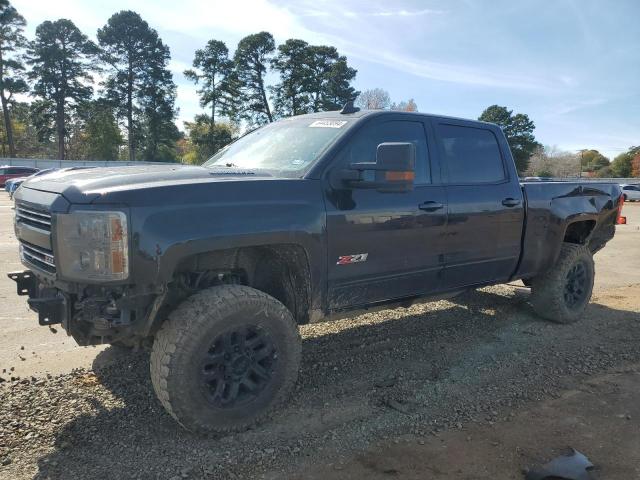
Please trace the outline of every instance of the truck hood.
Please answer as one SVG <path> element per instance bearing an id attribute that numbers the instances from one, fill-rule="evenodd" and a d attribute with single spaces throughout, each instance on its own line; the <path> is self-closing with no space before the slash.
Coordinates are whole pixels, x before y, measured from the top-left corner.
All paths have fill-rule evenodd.
<path id="1" fill-rule="evenodd" d="M 90 203 L 100 197 L 112 192 L 157 187 L 236 180 L 249 180 L 260 178 L 271 177 L 267 172 L 235 168 L 210 168 L 172 164 L 166 165 L 148 165 L 93 168 L 54 172 L 40 177 L 31 178 L 23 183 L 22 188 L 61 194 L 71 203 Z"/>

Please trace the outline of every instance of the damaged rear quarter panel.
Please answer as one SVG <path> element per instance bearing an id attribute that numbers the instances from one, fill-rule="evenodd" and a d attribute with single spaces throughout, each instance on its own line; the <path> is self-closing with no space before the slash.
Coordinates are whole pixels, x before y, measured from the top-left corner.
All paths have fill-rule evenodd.
<path id="1" fill-rule="evenodd" d="M 606 230 L 612 226 L 615 218 L 620 189 L 616 183 L 596 183 L 590 184 L 566 182 L 533 182 L 522 184 L 527 204 L 527 214 L 523 244 L 523 255 L 516 277 L 523 278 L 545 271 L 557 261 L 567 227 L 574 222 L 587 221 L 595 221 L 594 235 L 599 233 L 608 240 Z"/>

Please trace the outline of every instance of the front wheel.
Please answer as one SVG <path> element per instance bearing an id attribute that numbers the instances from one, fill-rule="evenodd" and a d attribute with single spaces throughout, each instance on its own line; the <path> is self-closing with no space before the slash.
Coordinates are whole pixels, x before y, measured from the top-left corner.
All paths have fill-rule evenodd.
<path id="1" fill-rule="evenodd" d="M 545 273 L 534 278 L 532 282 L 532 289 L 531 300 L 535 311 L 541 316 L 549 320 L 559 323 L 572 323 L 581 318 L 591 297 L 594 283 L 595 270 L 592 252 L 585 246 L 581 245 L 564 243 L 561 249 L 560 255 L 555 265 Z"/>
<path id="2" fill-rule="evenodd" d="M 202 433 L 224 433 L 244 430 L 264 419 L 287 398 L 296 381 L 301 357 L 301 343 L 297 326 L 289 310 L 275 298 L 249 287 L 234 285 L 212 287 L 194 295 L 183 302 L 169 317 L 156 336 L 151 355 L 151 374 L 154 390 L 166 410 L 187 430 Z"/>

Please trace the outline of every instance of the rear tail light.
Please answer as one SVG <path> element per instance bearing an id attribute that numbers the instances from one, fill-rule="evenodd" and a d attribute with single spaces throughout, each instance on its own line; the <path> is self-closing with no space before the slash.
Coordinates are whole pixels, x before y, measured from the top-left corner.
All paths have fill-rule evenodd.
<path id="1" fill-rule="evenodd" d="M 622 216 L 622 210 L 624 203 L 624 197 L 625 196 L 621 195 L 618 200 L 618 207 L 617 211 L 616 224 L 620 225 L 622 224 L 626 224 L 626 217 Z"/>

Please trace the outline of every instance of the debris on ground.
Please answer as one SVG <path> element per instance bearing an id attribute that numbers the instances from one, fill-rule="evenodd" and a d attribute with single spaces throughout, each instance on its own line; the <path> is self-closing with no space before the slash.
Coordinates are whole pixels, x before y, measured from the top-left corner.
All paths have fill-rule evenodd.
<path id="1" fill-rule="evenodd" d="M 594 467 L 585 455 L 572 448 L 571 453 L 557 457 L 546 464 L 539 468 L 528 471 L 525 476 L 525 480 L 545 480 L 549 479 L 578 480 L 590 480 L 588 470 Z"/>

